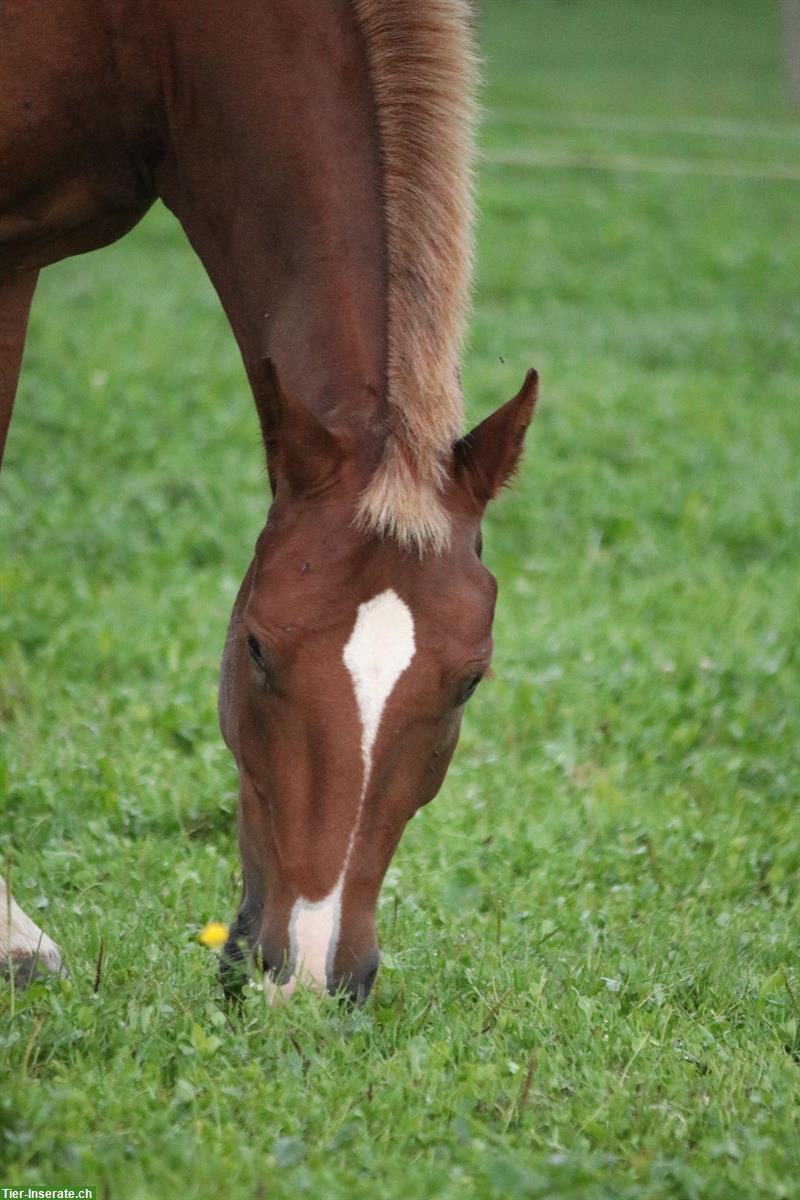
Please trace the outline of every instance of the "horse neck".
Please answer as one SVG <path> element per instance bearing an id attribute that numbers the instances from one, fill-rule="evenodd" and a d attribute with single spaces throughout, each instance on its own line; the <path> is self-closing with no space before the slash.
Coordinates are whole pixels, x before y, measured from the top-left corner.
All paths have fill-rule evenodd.
<path id="1" fill-rule="evenodd" d="M 386 374 L 387 270 L 377 131 L 366 58 L 350 0 L 240 0 L 221 6 L 211 0 L 184 0 L 160 8 L 165 49 L 163 89 L 168 148 L 155 179 L 161 196 L 178 217 L 219 294 L 239 344 L 257 399 L 261 384 L 260 360 L 267 354 L 276 360 L 284 386 L 314 410 L 366 439 L 379 437 Z"/>

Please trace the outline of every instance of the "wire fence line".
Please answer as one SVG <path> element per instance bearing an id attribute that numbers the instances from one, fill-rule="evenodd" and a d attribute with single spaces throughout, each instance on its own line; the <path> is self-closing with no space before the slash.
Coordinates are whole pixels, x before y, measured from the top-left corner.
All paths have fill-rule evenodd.
<path id="1" fill-rule="evenodd" d="M 800 182 L 800 165 L 781 163 L 750 163 L 737 161 L 651 156 L 638 156 L 626 154 L 588 154 L 542 150 L 513 148 L 485 150 L 481 156 L 482 163 L 488 166 L 622 172 L 659 174 L 675 176 L 699 176 L 774 181 Z"/>
<path id="2" fill-rule="evenodd" d="M 733 118 L 695 117 L 666 118 L 623 114 L 573 113 L 554 114 L 510 107 L 499 106 L 487 109 L 486 118 L 495 123 L 510 121 L 524 123 L 533 127 L 559 129 L 584 129 L 605 132 L 628 132 L 676 134 L 707 137 L 769 139 L 800 141 L 800 123 L 794 121 L 785 123 Z"/>

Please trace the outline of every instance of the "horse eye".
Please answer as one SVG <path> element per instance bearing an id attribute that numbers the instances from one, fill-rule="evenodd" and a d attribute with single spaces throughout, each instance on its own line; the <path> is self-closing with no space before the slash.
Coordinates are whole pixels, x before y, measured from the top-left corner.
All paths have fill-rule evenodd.
<path id="1" fill-rule="evenodd" d="M 263 669 L 265 665 L 260 645 L 257 639 L 254 635 L 250 634 L 247 639 L 247 645 L 249 654 L 254 663 Z"/>
<path id="2" fill-rule="evenodd" d="M 458 704 L 462 705 L 466 703 L 474 693 L 482 679 L 482 675 L 478 674 L 466 680 L 459 695 Z"/>

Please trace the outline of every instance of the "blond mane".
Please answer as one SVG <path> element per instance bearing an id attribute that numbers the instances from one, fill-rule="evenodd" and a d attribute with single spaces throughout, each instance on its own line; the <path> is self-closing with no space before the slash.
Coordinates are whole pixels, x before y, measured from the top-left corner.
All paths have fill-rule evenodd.
<path id="1" fill-rule="evenodd" d="M 362 527 L 415 548 L 441 550 L 449 541 L 449 520 L 440 498 L 450 448 L 462 429 L 463 410 L 458 365 L 468 306 L 472 267 L 472 229 L 473 213 L 471 177 L 476 70 L 467 0 L 352 0 L 365 42 L 379 131 L 389 270 L 387 376 L 388 430 L 382 459 L 359 503 L 358 520 Z"/>

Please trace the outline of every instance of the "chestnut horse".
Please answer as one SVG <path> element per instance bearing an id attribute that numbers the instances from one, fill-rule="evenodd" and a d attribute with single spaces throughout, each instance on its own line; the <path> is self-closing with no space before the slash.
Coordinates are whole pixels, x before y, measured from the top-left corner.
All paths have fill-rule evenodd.
<path id="1" fill-rule="evenodd" d="M 473 59 L 466 0 L 127 0 L 5 0 L 0 10 L 0 444 L 8 429 L 36 276 L 41 266 L 119 239 L 159 197 L 175 213 L 219 294 L 241 351 L 262 427 L 273 502 L 233 610 L 222 665 L 219 708 L 222 732 L 238 767 L 243 896 L 223 957 L 223 974 L 249 958 L 262 965 L 270 998 L 288 997 L 298 983 L 363 999 L 378 970 L 375 905 L 387 866 L 408 819 L 438 792 L 457 741 L 464 706 L 490 665 L 496 584 L 481 560 L 481 521 L 485 508 L 517 466 L 537 393 L 532 371 L 519 394 L 463 438 L 458 362 L 470 281 Z M 30 970 L 36 959 L 58 970 L 59 950 L 24 914 L 3 887 L 0 893 L 0 955 Z"/>

